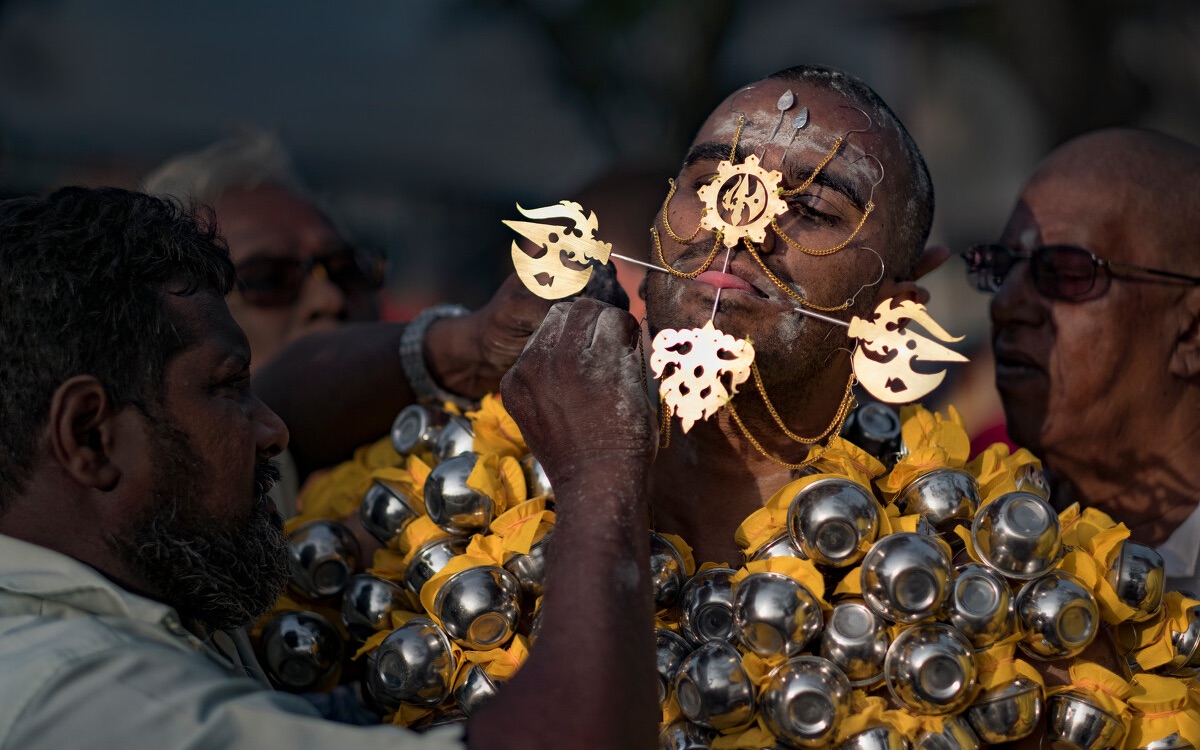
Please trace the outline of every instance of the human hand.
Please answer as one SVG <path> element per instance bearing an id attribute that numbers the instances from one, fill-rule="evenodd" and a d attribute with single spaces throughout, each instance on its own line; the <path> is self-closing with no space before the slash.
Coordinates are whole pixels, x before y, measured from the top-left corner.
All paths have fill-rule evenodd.
<path id="1" fill-rule="evenodd" d="M 640 326 L 627 312 L 587 298 L 555 304 L 500 387 L 505 407 L 521 429 L 527 443 L 556 489 L 594 471 L 610 472 L 618 466 L 625 476 L 643 478 L 658 445 L 654 410 L 646 393 L 641 352 L 636 344 L 640 336 Z"/>

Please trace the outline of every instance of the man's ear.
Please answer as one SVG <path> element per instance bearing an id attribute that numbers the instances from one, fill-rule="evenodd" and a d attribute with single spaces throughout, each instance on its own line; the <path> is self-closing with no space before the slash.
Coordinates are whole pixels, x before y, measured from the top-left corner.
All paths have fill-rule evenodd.
<path id="1" fill-rule="evenodd" d="M 893 298 L 896 302 L 911 300 L 923 305 L 928 303 L 931 294 L 916 281 L 940 267 L 951 257 L 952 253 L 948 246 L 934 245 L 925 248 L 919 257 L 910 278 L 902 280 L 885 275 L 878 299 Z"/>
<path id="2" fill-rule="evenodd" d="M 48 445 L 51 457 L 61 466 L 62 470 L 81 485 L 108 492 L 115 486 L 121 475 L 120 469 L 112 459 L 114 444 L 123 426 L 103 385 L 93 376 L 83 375 L 74 377 L 62 383 L 55 391 L 51 400 L 48 427 Z"/>
<path id="3" fill-rule="evenodd" d="M 1169 370 L 1174 376 L 1187 380 L 1196 379 L 1200 374 L 1200 289 L 1192 289 L 1184 295 L 1177 305 L 1178 333 L 1169 362 Z"/>

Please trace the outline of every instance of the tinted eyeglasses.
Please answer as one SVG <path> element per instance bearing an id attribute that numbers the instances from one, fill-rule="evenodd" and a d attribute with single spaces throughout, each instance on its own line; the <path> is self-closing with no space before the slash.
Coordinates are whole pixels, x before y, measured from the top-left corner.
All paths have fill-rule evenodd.
<path id="1" fill-rule="evenodd" d="M 1036 248 L 1028 253 L 1021 253 L 1003 244 L 974 245 L 960 256 L 967 262 L 968 282 L 983 292 L 996 292 L 1018 261 L 1029 260 L 1032 278 L 1036 289 L 1047 298 L 1065 301 L 1082 301 L 1102 296 L 1108 289 L 1113 277 L 1138 278 L 1143 281 L 1187 285 L 1200 285 L 1200 278 L 1173 272 L 1105 260 L 1085 249 L 1068 245 L 1048 245 Z"/>
<path id="2" fill-rule="evenodd" d="M 348 247 L 331 253 L 302 260 L 292 257 L 254 256 L 236 265 L 237 287 L 243 299 L 251 305 L 262 307 L 286 306 L 296 302 L 307 277 L 311 273 L 321 274 L 346 294 L 374 291 L 381 287 L 385 277 L 386 264 L 383 257 L 377 253 Z"/>

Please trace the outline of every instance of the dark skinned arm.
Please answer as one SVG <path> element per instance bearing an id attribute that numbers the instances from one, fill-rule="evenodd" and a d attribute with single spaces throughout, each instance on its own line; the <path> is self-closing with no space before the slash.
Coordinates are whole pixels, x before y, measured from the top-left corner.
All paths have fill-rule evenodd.
<path id="1" fill-rule="evenodd" d="M 359 323 L 304 337 L 255 372 L 255 391 L 289 425 L 291 451 L 301 476 L 349 458 L 354 449 L 387 433 L 398 411 L 415 401 L 398 354 L 404 323 Z M 530 294 L 515 276 L 510 276 L 484 307 L 466 317 L 437 319 L 428 329 L 425 341 L 425 362 L 440 387 L 473 400 L 498 389 L 502 377 L 519 355 L 552 303 Z"/>
<path id="2" fill-rule="evenodd" d="M 625 311 L 586 299 L 555 306 L 503 383 L 501 396 L 556 490 L 557 524 L 550 542 L 540 634 L 524 667 L 468 724 L 468 743 L 472 750 L 503 748 L 655 748 L 659 715 L 655 689 L 653 609 L 649 564 L 646 482 L 657 440 L 653 410 L 643 390 L 638 324 Z"/>

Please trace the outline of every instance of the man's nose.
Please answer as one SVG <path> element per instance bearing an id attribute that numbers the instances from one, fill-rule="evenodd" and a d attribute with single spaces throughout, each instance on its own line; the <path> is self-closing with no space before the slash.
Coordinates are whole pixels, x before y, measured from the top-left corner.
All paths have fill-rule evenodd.
<path id="1" fill-rule="evenodd" d="M 289 431 L 280 417 L 262 401 L 256 397 L 252 416 L 255 426 L 255 438 L 258 455 L 260 459 L 267 459 L 272 458 L 282 452 L 287 447 L 290 437 Z"/>
<path id="2" fill-rule="evenodd" d="M 1045 310 L 1045 301 L 1035 288 L 1030 269 L 1030 263 L 1026 260 L 1017 260 L 993 296 L 989 307 L 993 328 L 1011 324 L 1023 324 L 1032 325 L 1038 323 Z"/>
<path id="3" fill-rule="evenodd" d="M 330 279 L 328 273 L 323 265 L 316 264 L 303 282 L 299 303 L 304 309 L 305 313 L 311 316 L 320 314 L 341 316 L 345 313 L 347 302 L 347 297 L 344 291 Z"/>

